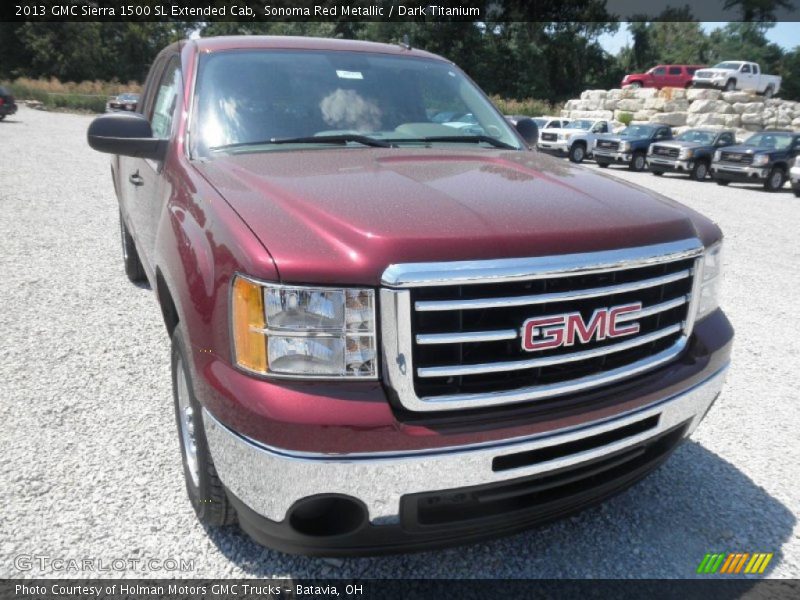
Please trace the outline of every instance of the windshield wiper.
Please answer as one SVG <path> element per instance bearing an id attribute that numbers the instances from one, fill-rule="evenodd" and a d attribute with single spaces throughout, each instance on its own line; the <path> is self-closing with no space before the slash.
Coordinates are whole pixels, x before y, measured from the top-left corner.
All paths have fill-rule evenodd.
<path id="1" fill-rule="evenodd" d="M 518 148 L 492 137 L 484 135 L 474 135 L 464 136 L 455 135 L 451 136 L 433 136 L 418 138 L 400 138 L 388 139 L 385 141 L 396 143 L 404 142 L 415 143 L 434 143 L 438 142 L 447 143 L 487 143 L 497 148 L 517 150 Z"/>
<path id="2" fill-rule="evenodd" d="M 359 143 L 366 146 L 374 147 L 389 148 L 393 146 L 390 143 L 363 135 L 353 134 L 338 134 L 334 135 L 297 137 L 289 138 L 271 138 L 266 140 L 250 142 L 242 142 L 212 147 L 208 149 L 214 151 L 225 150 L 240 147 L 264 145 L 297 144 L 314 144 L 318 143 L 345 144 L 349 142 Z"/>

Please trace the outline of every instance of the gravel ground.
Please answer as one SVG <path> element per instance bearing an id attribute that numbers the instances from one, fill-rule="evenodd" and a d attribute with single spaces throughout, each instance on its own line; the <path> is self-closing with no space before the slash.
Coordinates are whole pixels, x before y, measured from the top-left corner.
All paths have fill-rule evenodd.
<path id="1" fill-rule="evenodd" d="M 0 487 L 6 498 L 0 513 L 0 577 L 37 577 L 56 574 L 51 568 L 23 570 L 13 557 L 23 555 L 111 560 L 175 558 L 194 561 L 194 571 L 174 572 L 135 570 L 104 573 L 118 576 L 481 577 L 688 577 L 707 551 L 775 552 L 769 576 L 800 578 L 800 492 L 800 410 L 796 374 L 799 351 L 794 294 L 800 293 L 799 202 L 789 191 L 773 194 L 741 186 L 721 187 L 673 176 L 661 178 L 611 168 L 615 175 L 679 199 L 718 221 L 727 235 L 725 307 L 738 332 L 733 365 L 724 394 L 694 436 L 664 467 L 638 486 L 603 505 L 544 528 L 496 541 L 424 554 L 367 559 L 325 560 L 287 556 L 260 547 L 234 528 L 208 534 L 196 520 L 184 493 L 169 381 L 169 348 L 152 291 L 129 284 L 121 268 L 116 209 L 107 157 L 90 151 L 84 140 L 90 117 L 21 110 L 0 124 L 0 274 L 4 283 L 1 294 L 0 405 Z"/>

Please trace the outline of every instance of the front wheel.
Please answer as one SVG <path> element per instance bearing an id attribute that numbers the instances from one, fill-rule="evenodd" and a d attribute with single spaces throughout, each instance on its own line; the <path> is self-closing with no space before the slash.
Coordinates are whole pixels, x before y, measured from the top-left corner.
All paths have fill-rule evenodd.
<path id="1" fill-rule="evenodd" d="M 717 184 L 717 185 L 724 186 L 725 186 L 729 185 L 730 181 L 722 179 L 717 179 L 715 180 Z"/>
<path id="2" fill-rule="evenodd" d="M 216 472 L 205 434 L 201 407 L 194 395 L 188 364 L 186 345 L 180 332 L 180 327 L 176 327 L 172 339 L 172 381 L 174 405 L 186 487 L 189 499 L 200 522 L 213 528 L 236 523 L 236 513 Z"/>
<path id="3" fill-rule="evenodd" d="M 736 87 L 736 82 L 732 79 L 727 81 L 724 87 L 724 91 L 726 92 L 735 91 Z"/>
<path id="4" fill-rule="evenodd" d="M 766 89 L 764 93 L 765 98 L 769 99 L 773 97 L 774 93 L 774 89 L 772 85 L 769 85 Z"/>
<path id="5" fill-rule="evenodd" d="M 780 190 L 783 186 L 785 182 L 785 173 L 780 167 L 773 167 L 764 183 L 764 187 L 767 191 L 774 192 Z"/>
<path id="6" fill-rule="evenodd" d="M 601 168 L 606 168 L 608 167 L 610 163 L 602 161 L 596 161 L 597 165 Z"/>
<path id="7" fill-rule="evenodd" d="M 793 192 L 796 197 L 800 198 L 800 188 L 793 188 Z"/>
<path id="8" fill-rule="evenodd" d="M 707 177 L 708 173 L 708 165 L 703 161 L 697 161 L 695 165 L 691 172 L 691 178 L 697 181 L 702 181 Z"/>
<path id="9" fill-rule="evenodd" d="M 642 88 L 642 83 L 637 81 L 635 82 L 633 82 L 628 86 L 635 89 Z"/>
<path id="10" fill-rule="evenodd" d="M 655 176 L 663 176 L 664 172 L 663 170 L 657 170 L 651 169 L 651 173 Z"/>
<path id="11" fill-rule="evenodd" d="M 569 151 L 569 158 L 571 162 L 577 163 L 581 163 L 585 158 L 586 154 L 586 150 L 585 146 L 581 143 L 576 143 L 572 145 Z"/>
<path id="12" fill-rule="evenodd" d="M 633 157 L 629 166 L 632 171 L 639 172 L 645 168 L 646 164 L 646 156 L 642 153 L 636 153 Z"/>

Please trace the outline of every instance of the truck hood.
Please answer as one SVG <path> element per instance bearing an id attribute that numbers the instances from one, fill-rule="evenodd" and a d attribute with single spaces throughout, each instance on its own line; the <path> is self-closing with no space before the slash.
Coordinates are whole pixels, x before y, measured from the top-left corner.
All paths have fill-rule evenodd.
<path id="1" fill-rule="evenodd" d="M 663 147 L 682 148 L 691 148 L 710 147 L 710 145 L 704 144 L 697 142 L 678 140 L 663 140 L 665 141 L 654 142 L 653 146 L 654 145 Z"/>
<path id="2" fill-rule="evenodd" d="M 204 163 L 194 163 L 202 174 L 234 208 L 271 254 L 282 282 L 378 285 L 384 270 L 393 263 L 525 257 L 595 251 L 652 244 L 699 236 L 706 244 L 714 241 L 720 231 L 704 217 L 664 197 L 536 152 L 471 149 L 378 149 L 366 148 L 254 153 L 219 157 Z"/>

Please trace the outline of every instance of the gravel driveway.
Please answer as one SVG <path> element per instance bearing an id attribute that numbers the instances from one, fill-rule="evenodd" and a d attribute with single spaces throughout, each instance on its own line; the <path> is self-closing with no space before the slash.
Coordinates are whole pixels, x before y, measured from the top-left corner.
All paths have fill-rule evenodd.
<path id="1" fill-rule="evenodd" d="M 776 552 L 768 573 L 773 577 L 800 578 L 800 432 L 800 395 L 796 371 L 800 355 L 796 301 L 800 288 L 800 202 L 789 191 L 769 195 L 759 188 L 698 183 L 676 176 L 657 177 L 610 168 L 614 175 L 677 198 L 718 221 L 727 235 L 725 307 L 737 331 L 733 365 L 725 392 L 700 428 L 663 468 L 623 495 L 569 519 L 503 540 L 423 554 L 369 559 L 325 560 L 288 556 L 262 548 L 235 529 L 208 534 L 196 520 L 184 492 L 169 381 L 169 345 L 152 292 L 127 282 L 122 268 L 117 227 L 117 211 L 107 157 L 90 151 L 84 137 L 91 117 L 21 110 L 0 124 L 0 303 L 0 386 L 0 489 L 6 494 L 0 514 L 0 577 L 38 577 L 56 573 L 51 568 L 26 570 L 14 556 L 27 555 L 69 559 L 93 558 L 105 561 L 171 558 L 195 562 L 193 571 L 111 570 L 109 576 L 488 577 L 689 577 L 706 551 Z"/>

